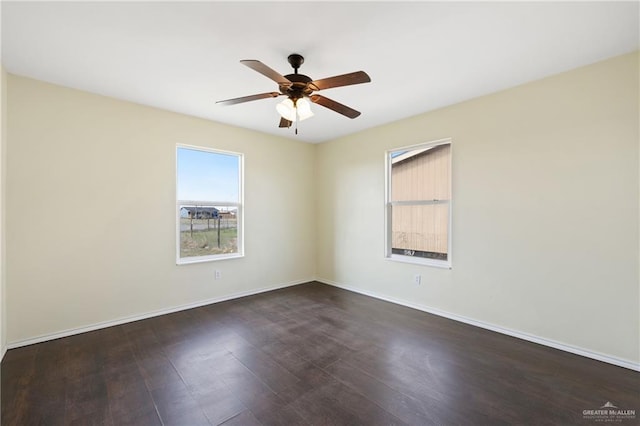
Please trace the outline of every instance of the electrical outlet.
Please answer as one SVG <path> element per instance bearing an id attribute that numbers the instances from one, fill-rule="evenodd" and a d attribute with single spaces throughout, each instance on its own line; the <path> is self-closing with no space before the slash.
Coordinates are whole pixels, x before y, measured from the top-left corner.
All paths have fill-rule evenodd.
<path id="1" fill-rule="evenodd" d="M 414 277 L 414 281 L 416 285 L 420 285 L 421 283 L 421 275 L 417 274 Z"/>
<path id="2" fill-rule="evenodd" d="M 215 270 L 215 276 L 214 274 L 215 280 L 217 280 L 221 279 L 221 271 L 219 270 Z"/>

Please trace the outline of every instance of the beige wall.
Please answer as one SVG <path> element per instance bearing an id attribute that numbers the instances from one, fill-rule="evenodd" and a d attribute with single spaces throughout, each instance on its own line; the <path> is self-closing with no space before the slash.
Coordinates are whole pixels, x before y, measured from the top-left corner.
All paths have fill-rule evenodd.
<path id="1" fill-rule="evenodd" d="M 638 54 L 614 59 L 316 146 L 287 140 L 9 75 L 1 93 L 7 98 L 6 155 L 2 152 L 6 185 L 7 291 L 7 341 L 11 344 L 66 330 L 314 278 L 430 309 L 435 309 L 631 362 L 639 363 L 639 243 Z M 390 262 L 384 259 L 384 150 L 449 137 L 453 139 L 453 270 Z M 184 266 L 175 266 L 175 143 L 189 144 L 245 152 L 246 258 Z M 413 274 L 422 274 L 422 286 L 413 284 Z M 213 280 L 213 270 L 222 270 L 222 280 Z M 150 213 L 144 217 L 135 214 L 142 206 Z"/>
<path id="2" fill-rule="evenodd" d="M 627 55 L 336 140 L 317 146 L 318 276 L 322 280 L 391 299 L 452 314 L 633 363 L 640 362 L 639 273 L 639 181 L 638 54 Z M 384 152 L 388 149 L 452 137 L 453 185 L 453 213 L 452 270 L 398 263 L 384 259 Z M 414 285 L 413 274 L 422 274 L 422 285 Z"/>
<path id="3" fill-rule="evenodd" d="M 62 331 L 264 288 L 313 279 L 315 272 L 315 218 L 313 206 L 314 146 L 43 83 L 9 74 L 8 113 L 7 241 L 8 287 L 8 342 L 14 343 Z M 175 152 L 177 142 L 245 153 L 245 258 L 180 266 L 175 265 Z M 222 270 L 222 279 L 214 281 L 214 269 Z"/>

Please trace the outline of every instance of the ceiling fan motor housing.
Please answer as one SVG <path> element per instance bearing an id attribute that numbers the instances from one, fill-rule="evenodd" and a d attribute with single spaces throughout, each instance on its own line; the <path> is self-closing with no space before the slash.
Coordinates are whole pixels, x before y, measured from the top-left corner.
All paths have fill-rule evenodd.
<path id="1" fill-rule="evenodd" d="M 279 85 L 280 92 L 294 99 L 298 99 L 304 96 L 309 96 L 314 90 L 308 85 L 312 80 L 311 78 L 305 75 L 295 73 L 297 74 L 291 74 L 284 76 L 293 84 L 283 84 Z"/>

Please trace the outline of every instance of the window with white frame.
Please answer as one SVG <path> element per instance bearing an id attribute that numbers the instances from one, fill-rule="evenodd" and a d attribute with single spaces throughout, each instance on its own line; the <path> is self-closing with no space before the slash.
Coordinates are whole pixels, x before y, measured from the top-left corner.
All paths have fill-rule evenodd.
<path id="1" fill-rule="evenodd" d="M 176 255 L 178 264 L 190 263 L 239 257 L 243 255 L 242 233 L 243 227 L 242 213 L 243 154 L 185 146 L 178 146 L 176 154 L 177 161 L 176 206 Z"/>
<path id="2" fill-rule="evenodd" d="M 404 148 L 387 151 L 386 156 L 387 173 L 386 204 L 386 256 L 390 259 L 450 268 L 451 264 L 451 140 L 447 139 Z"/>

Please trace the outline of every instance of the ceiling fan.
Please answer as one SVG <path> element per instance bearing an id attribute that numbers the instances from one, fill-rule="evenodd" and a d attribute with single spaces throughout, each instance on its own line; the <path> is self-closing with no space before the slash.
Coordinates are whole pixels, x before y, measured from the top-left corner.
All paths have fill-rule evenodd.
<path id="1" fill-rule="evenodd" d="M 318 80 L 313 80 L 308 76 L 297 73 L 304 60 L 303 56 L 296 54 L 288 55 L 288 61 L 294 69 L 294 73 L 284 76 L 257 60 L 240 60 L 241 63 L 273 80 L 278 84 L 279 92 L 269 92 L 232 99 L 217 101 L 216 104 L 227 105 L 232 105 L 256 100 L 281 96 L 288 97 L 275 107 L 281 116 L 279 127 L 289 128 L 293 122 L 297 122 L 313 116 L 309 101 L 330 109 L 352 119 L 358 117 L 361 113 L 347 106 L 326 97 L 313 93 L 320 90 L 364 83 L 372 81 L 364 71 L 359 71 Z"/>

